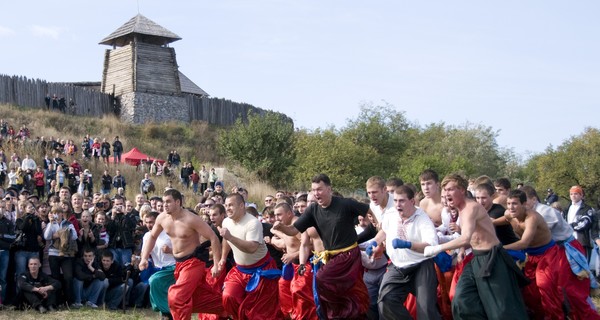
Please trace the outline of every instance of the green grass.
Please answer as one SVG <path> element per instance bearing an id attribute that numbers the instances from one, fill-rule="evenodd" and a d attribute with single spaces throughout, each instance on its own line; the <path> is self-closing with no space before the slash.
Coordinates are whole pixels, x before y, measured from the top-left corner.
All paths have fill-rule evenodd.
<path id="1" fill-rule="evenodd" d="M 37 320 L 41 319 L 48 320 L 78 319 L 85 320 L 110 319 L 116 320 L 127 319 L 161 319 L 160 313 L 147 309 L 143 309 L 127 310 L 125 314 L 121 311 L 110 311 L 99 309 L 95 310 L 87 308 L 84 308 L 79 310 L 69 310 L 46 313 L 42 315 L 38 312 L 34 310 L 27 310 L 23 311 L 19 310 L 9 311 L 0 311 L 0 319 Z"/>

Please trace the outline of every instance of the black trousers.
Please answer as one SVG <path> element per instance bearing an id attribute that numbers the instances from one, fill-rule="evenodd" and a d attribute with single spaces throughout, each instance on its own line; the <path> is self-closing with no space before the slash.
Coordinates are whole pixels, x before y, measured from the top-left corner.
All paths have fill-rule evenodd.
<path id="1" fill-rule="evenodd" d="M 430 320 L 441 319 L 436 303 L 437 299 L 437 287 L 438 283 L 433 260 L 428 259 L 418 264 L 405 268 L 398 268 L 392 264 L 389 265 L 386 273 L 384 274 L 379 293 L 379 297 L 378 306 L 380 319 L 413 319 L 404 305 L 404 303 L 409 293 L 411 293 L 417 298 L 417 319 L 428 319 Z"/>
<path id="2" fill-rule="evenodd" d="M 69 304 L 73 302 L 72 295 L 73 290 L 74 262 L 75 262 L 73 257 L 49 256 L 49 264 L 51 272 L 51 275 L 54 279 L 61 280 L 62 284 L 62 289 L 57 293 L 60 303 L 69 303 Z"/>

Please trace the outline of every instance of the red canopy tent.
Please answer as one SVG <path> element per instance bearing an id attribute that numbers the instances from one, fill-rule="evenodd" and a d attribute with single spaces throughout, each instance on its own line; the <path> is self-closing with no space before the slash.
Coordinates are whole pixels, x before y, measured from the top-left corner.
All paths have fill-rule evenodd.
<path id="1" fill-rule="evenodd" d="M 137 166 L 140 165 L 141 161 L 148 160 L 146 159 L 155 160 L 162 164 L 166 161 L 157 158 L 151 157 L 143 153 L 138 149 L 134 147 L 129 151 L 121 155 L 121 161 L 131 165 Z M 114 162 L 112 155 L 109 159 L 110 162 Z"/>

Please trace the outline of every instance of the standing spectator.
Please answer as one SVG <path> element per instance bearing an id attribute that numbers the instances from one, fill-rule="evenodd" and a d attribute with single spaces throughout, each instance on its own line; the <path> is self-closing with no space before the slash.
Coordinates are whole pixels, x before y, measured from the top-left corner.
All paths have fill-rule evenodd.
<path id="1" fill-rule="evenodd" d="M 178 167 L 180 165 L 181 161 L 180 155 L 178 154 L 176 150 L 173 150 L 173 153 L 171 163 L 176 167 Z"/>
<path id="2" fill-rule="evenodd" d="M 36 310 L 43 314 L 49 311 L 55 311 L 56 297 L 55 291 L 61 288 L 60 282 L 57 281 L 40 270 L 41 264 L 39 257 L 30 257 L 27 262 L 28 266 L 27 270 L 19 275 L 17 281 L 18 287 L 24 298 L 26 303 Z"/>
<path id="3" fill-rule="evenodd" d="M 141 180 L 140 185 L 140 192 L 143 193 L 146 198 L 148 193 L 153 192 L 155 191 L 155 187 L 153 181 L 149 178 L 149 174 L 147 173 L 144 174 L 144 179 Z"/>
<path id="4" fill-rule="evenodd" d="M 113 187 L 117 189 L 119 188 L 123 188 L 124 191 L 126 187 L 126 182 L 125 177 L 121 175 L 121 173 L 119 169 L 116 170 L 116 174 L 113 178 Z"/>
<path id="5" fill-rule="evenodd" d="M 200 178 L 201 193 L 204 193 L 208 186 L 209 177 L 209 173 L 204 165 L 202 165 L 202 168 L 199 174 Z"/>
<path id="6" fill-rule="evenodd" d="M 39 253 L 41 249 L 42 239 L 42 232 L 41 221 L 36 214 L 35 208 L 31 202 L 25 202 L 25 212 L 17 211 L 16 220 L 16 230 L 17 238 L 14 245 L 16 251 L 15 254 L 15 274 L 18 275 L 26 271 L 27 265 L 27 261 L 32 257 L 39 258 Z"/>
<path id="7" fill-rule="evenodd" d="M 101 178 L 101 193 L 104 194 L 110 194 L 111 188 L 112 188 L 113 178 L 109 175 L 108 170 L 104 170 L 103 174 Z"/>
<path id="8" fill-rule="evenodd" d="M 30 158 L 29 154 L 26 154 L 24 159 L 22 160 L 21 167 L 23 171 L 29 170 L 33 171 L 34 170 L 38 167 L 37 166 L 35 162 L 32 158 Z"/>
<path id="9" fill-rule="evenodd" d="M 58 107 L 59 109 L 62 113 L 66 113 L 66 101 L 65 97 L 61 95 L 61 96 L 58 102 L 59 103 Z"/>
<path id="10" fill-rule="evenodd" d="M 50 107 L 51 97 L 49 93 L 47 93 L 44 99 L 45 105 L 46 105 L 46 109 L 49 110 Z"/>
<path id="11" fill-rule="evenodd" d="M 49 224 L 44 232 L 44 238 L 51 241 L 48 252 L 50 269 L 52 277 L 58 280 L 62 278 L 62 285 L 63 302 L 68 304 L 72 302 L 73 263 L 78 249 L 77 244 L 77 240 L 78 236 L 75 227 L 72 223 L 65 219 L 66 212 L 61 207 L 53 207 L 49 215 Z"/>
<path id="12" fill-rule="evenodd" d="M 6 179 L 7 175 L 7 171 L 8 167 L 4 160 L 0 159 L 0 186 L 4 186 L 5 184 Z"/>
<path id="13" fill-rule="evenodd" d="M 594 209 L 585 202 L 583 189 L 579 186 L 572 186 L 569 191 L 570 195 L 571 203 L 563 212 L 563 217 L 571 226 L 574 230 L 574 236 L 583 246 L 586 252 L 586 257 L 589 261 L 591 255 L 591 251 L 594 246 L 594 242 L 600 242 L 598 239 L 598 231 L 596 227 L 598 222 L 598 218 Z"/>
<path id="14" fill-rule="evenodd" d="M 546 205 L 550 206 L 553 203 L 559 201 L 558 195 L 555 193 L 553 191 L 550 187 L 547 191 L 547 196 L 545 200 Z"/>
<path id="15" fill-rule="evenodd" d="M 114 140 L 112 145 L 113 149 L 113 157 L 114 163 L 120 163 L 121 161 L 121 157 L 123 150 L 123 146 L 120 140 L 119 141 L 119 136 L 116 136 Z"/>
<path id="16" fill-rule="evenodd" d="M 136 226 L 136 221 L 125 215 L 125 199 L 119 196 L 114 198 L 113 203 L 113 207 L 111 211 L 111 220 L 106 227 L 109 234 L 110 241 L 109 246 L 114 253 L 114 257 L 121 265 L 125 265 L 131 261 L 132 250 L 135 246 L 133 236 Z"/>
<path id="17" fill-rule="evenodd" d="M 14 223 L 11 219 L 11 214 L 9 210 L 5 210 L 5 200 L 0 200 L 0 287 L 2 288 L 1 292 L 0 301 L 5 301 L 6 295 L 6 291 L 7 280 L 6 278 L 9 265 L 9 250 L 11 245 L 14 241 L 15 237 L 15 227 Z"/>
<path id="18" fill-rule="evenodd" d="M 180 177 L 182 184 L 185 188 L 189 188 L 190 174 L 191 176 L 192 171 L 190 171 L 190 167 L 188 164 L 184 164 L 186 165 L 183 165 L 180 171 Z"/>
<path id="19" fill-rule="evenodd" d="M 211 189 L 215 190 L 215 184 L 217 180 L 218 182 L 218 176 L 215 170 L 215 168 L 211 168 L 209 179 L 210 187 Z"/>
<path id="20" fill-rule="evenodd" d="M 53 94 L 52 101 L 52 108 L 53 112 L 54 110 L 59 109 L 59 103 L 58 98 L 56 94 Z"/>
<path id="21" fill-rule="evenodd" d="M 101 150 L 100 152 L 103 160 L 107 165 L 109 162 L 110 150 L 111 146 L 109 142 L 108 143 L 105 137 L 101 145 Z"/>
<path id="22" fill-rule="evenodd" d="M 34 183 L 38 197 L 41 199 L 44 197 L 45 192 L 45 177 L 44 173 L 41 168 L 42 167 L 37 167 L 36 171 L 33 176 L 33 178 L 35 182 Z"/>
<path id="23" fill-rule="evenodd" d="M 91 153 L 92 155 L 96 160 L 99 159 L 101 150 L 101 145 L 98 139 L 99 138 L 95 138 L 91 146 L 92 153 Z"/>
<path id="24" fill-rule="evenodd" d="M 196 171 L 195 169 L 190 176 L 190 179 L 191 181 L 194 194 L 197 194 L 198 190 L 198 186 L 200 179 L 200 177 Z"/>

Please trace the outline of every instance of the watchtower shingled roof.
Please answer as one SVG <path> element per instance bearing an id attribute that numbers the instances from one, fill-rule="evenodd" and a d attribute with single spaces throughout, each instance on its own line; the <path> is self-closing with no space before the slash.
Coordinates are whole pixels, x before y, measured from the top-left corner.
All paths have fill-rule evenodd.
<path id="1" fill-rule="evenodd" d="M 116 47 L 125 45 L 129 43 L 133 40 L 134 35 L 137 35 L 139 40 L 142 42 L 158 45 L 165 45 L 181 39 L 178 35 L 159 25 L 153 21 L 140 14 L 138 14 L 102 40 L 99 44 L 111 45 Z"/>

